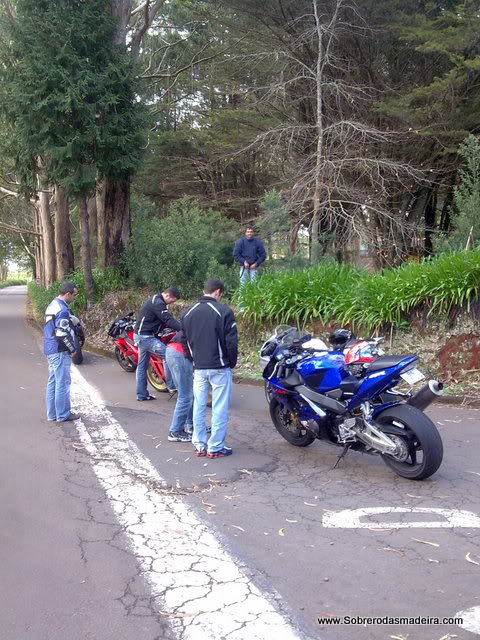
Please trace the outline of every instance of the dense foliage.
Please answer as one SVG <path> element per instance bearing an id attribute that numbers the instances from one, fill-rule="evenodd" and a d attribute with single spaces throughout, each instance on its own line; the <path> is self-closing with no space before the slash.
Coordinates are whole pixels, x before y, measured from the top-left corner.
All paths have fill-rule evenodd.
<path id="1" fill-rule="evenodd" d="M 442 317 L 455 306 L 465 307 L 468 311 L 473 301 L 478 300 L 480 284 L 480 249 L 442 254 L 439 258 L 425 260 L 419 263 L 411 262 L 394 269 L 388 269 L 373 274 L 333 262 L 327 262 L 300 272 L 288 272 L 265 275 L 253 283 L 245 285 L 237 294 L 237 299 L 244 309 L 246 317 L 256 322 L 266 321 L 278 324 L 285 322 L 303 323 L 318 319 L 323 323 L 332 323 L 372 329 L 384 325 L 401 326 L 409 321 L 409 313 L 420 308 L 429 314 Z"/>
<path id="2" fill-rule="evenodd" d="M 22 285 L 26 285 L 27 283 L 27 279 L 9 278 L 6 280 L 0 281 L 0 289 L 5 288 L 11 286 Z"/>
<path id="3" fill-rule="evenodd" d="M 205 280 L 210 277 L 221 277 L 225 282 L 229 291 L 237 284 L 237 269 L 232 268 L 233 256 L 233 247 L 238 231 L 235 223 L 221 216 L 219 212 L 199 207 L 198 203 L 189 198 L 184 198 L 170 206 L 167 217 L 159 218 L 150 218 L 144 212 L 134 215 L 131 241 L 126 251 L 125 265 L 132 282 L 141 285 L 146 285 L 153 290 L 161 290 L 170 286 L 179 287 L 183 296 L 196 296 L 201 293 Z"/>
<path id="4" fill-rule="evenodd" d="M 95 300 L 101 300 L 108 292 L 120 290 L 126 286 L 126 282 L 118 270 L 110 269 L 103 271 L 94 268 L 93 273 L 94 292 Z M 33 303 L 35 310 L 38 315 L 42 315 L 51 300 L 57 296 L 61 282 L 57 281 L 46 287 L 38 285 L 35 281 L 28 282 L 28 290 L 29 296 Z M 74 272 L 67 277 L 66 280 L 73 282 L 78 286 L 78 295 L 71 306 L 74 313 L 81 315 L 85 310 L 87 305 L 84 276 L 83 272 Z"/>

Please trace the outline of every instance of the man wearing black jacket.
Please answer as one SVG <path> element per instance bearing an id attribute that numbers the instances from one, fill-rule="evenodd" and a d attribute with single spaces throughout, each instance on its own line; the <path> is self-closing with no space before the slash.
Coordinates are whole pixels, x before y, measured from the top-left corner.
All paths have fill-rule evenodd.
<path id="1" fill-rule="evenodd" d="M 238 347 L 237 328 L 233 312 L 229 307 L 219 302 L 224 290 L 223 281 L 216 279 L 209 279 L 204 286 L 204 294 L 193 307 L 182 315 L 181 324 L 184 336 L 184 345 L 187 351 L 192 357 L 195 370 L 193 383 L 194 401 L 193 424 L 194 428 L 192 441 L 195 447 L 197 456 L 213 458 L 228 456 L 232 453 L 231 448 L 225 446 L 228 419 L 232 385 L 232 369 L 236 366 Z M 205 422 L 207 401 L 210 387 L 212 388 L 212 410 L 211 435 L 208 441 Z"/>
<path id="2" fill-rule="evenodd" d="M 234 256 L 235 260 L 240 266 L 240 285 L 247 281 L 253 281 L 256 277 L 258 273 L 257 269 L 259 265 L 265 261 L 266 257 L 265 249 L 261 240 L 256 237 L 252 227 L 247 227 L 243 237 L 236 241 L 234 249 Z"/>
<path id="3" fill-rule="evenodd" d="M 165 355 L 166 345 L 157 338 L 156 334 L 167 327 L 176 331 L 180 330 L 180 324 L 167 309 L 168 305 L 177 301 L 181 297 L 178 288 L 172 287 L 147 299 L 141 308 L 137 318 L 134 330 L 134 341 L 139 350 L 139 359 L 136 371 L 136 395 L 138 401 L 154 400 L 155 396 L 148 393 L 146 375 L 151 353 L 156 353 L 164 359 L 164 366 L 168 390 L 173 390 L 174 384 L 169 370 L 165 362 Z"/>

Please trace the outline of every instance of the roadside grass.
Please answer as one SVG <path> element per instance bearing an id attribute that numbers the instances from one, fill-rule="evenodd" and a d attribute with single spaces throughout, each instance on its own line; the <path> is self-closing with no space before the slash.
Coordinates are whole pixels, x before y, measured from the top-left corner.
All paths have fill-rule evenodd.
<path id="1" fill-rule="evenodd" d="M 19 279 L 11 278 L 1 281 L 0 282 L 0 289 L 5 288 L 11 286 L 26 285 L 28 281 L 27 279 Z"/>
<path id="2" fill-rule="evenodd" d="M 418 263 L 405 263 L 399 267 L 375 273 L 330 261 L 303 270 L 268 274 L 260 277 L 252 283 L 247 283 L 237 291 L 235 302 L 244 309 L 245 318 L 257 325 L 267 322 L 276 324 L 289 323 L 300 325 L 316 320 L 322 322 L 374 330 L 387 326 L 400 327 L 408 326 L 413 313 L 420 313 L 427 318 L 434 317 L 442 318 L 460 308 L 470 313 L 473 304 L 478 301 L 480 282 L 480 249 L 450 253 Z"/>

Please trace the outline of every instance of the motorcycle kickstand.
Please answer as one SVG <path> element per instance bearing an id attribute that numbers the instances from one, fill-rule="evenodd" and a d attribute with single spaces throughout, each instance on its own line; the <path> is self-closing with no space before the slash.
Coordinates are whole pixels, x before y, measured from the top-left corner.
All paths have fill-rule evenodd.
<path id="1" fill-rule="evenodd" d="M 337 458 L 337 460 L 335 464 L 332 469 L 332 470 L 336 469 L 341 460 L 347 453 L 351 446 L 350 444 L 345 444 L 342 452 Z"/>

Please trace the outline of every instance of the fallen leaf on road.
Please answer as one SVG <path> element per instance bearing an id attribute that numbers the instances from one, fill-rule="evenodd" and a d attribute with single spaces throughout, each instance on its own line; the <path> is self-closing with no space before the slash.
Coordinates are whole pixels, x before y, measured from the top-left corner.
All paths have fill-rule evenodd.
<path id="1" fill-rule="evenodd" d="M 478 562 L 474 560 L 471 557 L 470 552 L 466 554 L 465 559 L 469 562 L 473 564 L 478 565 L 480 566 L 480 562 Z"/>
<path id="2" fill-rule="evenodd" d="M 279 535 L 281 536 L 285 536 L 285 530 L 284 528 L 280 528 L 278 532 Z"/>
<path id="3" fill-rule="evenodd" d="M 304 500 L 304 504 L 308 506 L 318 506 L 318 505 L 313 503 L 309 503 L 305 501 Z"/>
<path id="4" fill-rule="evenodd" d="M 428 558 L 427 560 L 430 562 L 435 563 L 439 563 L 439 560 L 435 559 Z"/>
<path id="5" fill-rule="evenodd" d="M 388 551 L 394 552 L 397 553 L 403 557 L 404 555 L 405 557 L 405 553 L 402 551 L 401 550 L 389 547 L 384 547 L 383 550 Z"/>
<path id="6" fill-rule="evenodd" d="M 174 459 L 172 457 L 166 460 L 166 462 L 168 462 Z"/>
<path id="7" fill-rule="evenodd" d="M 297 523 L 297 520 L 294 520 L 286 519 L 287 522 L 292 523 Z"/>
<path id="8" fill-rule="evenodd" d="M 188 458 L 184 459 L 184 462 L 186 462 L 190 460 L 190 457 L 186 457 Z"/>
<path id="9" fill-rule="evenodd" d="M 233 525 L 230 525 L 230 526 L 239 530 L 243 532 L 245 531 L 242 527 L 235 525 L 231 524 Z"/>
<path id="10" fill-rule="evenodd" d="M 480 477 L 480 473 L 478 472 L 471 471 L 467 471 L 467 473 L 473 474 L 475 475 L 479 475 Z"/>
<path id="11" fill-rule="evenodd" d="M 252 472 L 246 469 L 240 469 L 239 471 L 240 473 L 244 473 L 250 475 L 252 475 Z"/>
<path id="12" fill-rule="evenodd" d="M 437 547 L 441 546 L 437 543 L 432 542 L 420 539 L 414 538 L 412 537 L 411 539 L 417 542 Z"/>
<path id="13" fill-rule="evenodd" d="M 161 446 L 162 443 L 160 442 L 154 446 L 156 447 L 154 448 L 159 448 L 157 447 Z M 167 461 L 168 463 L 168 460 Z"/>

